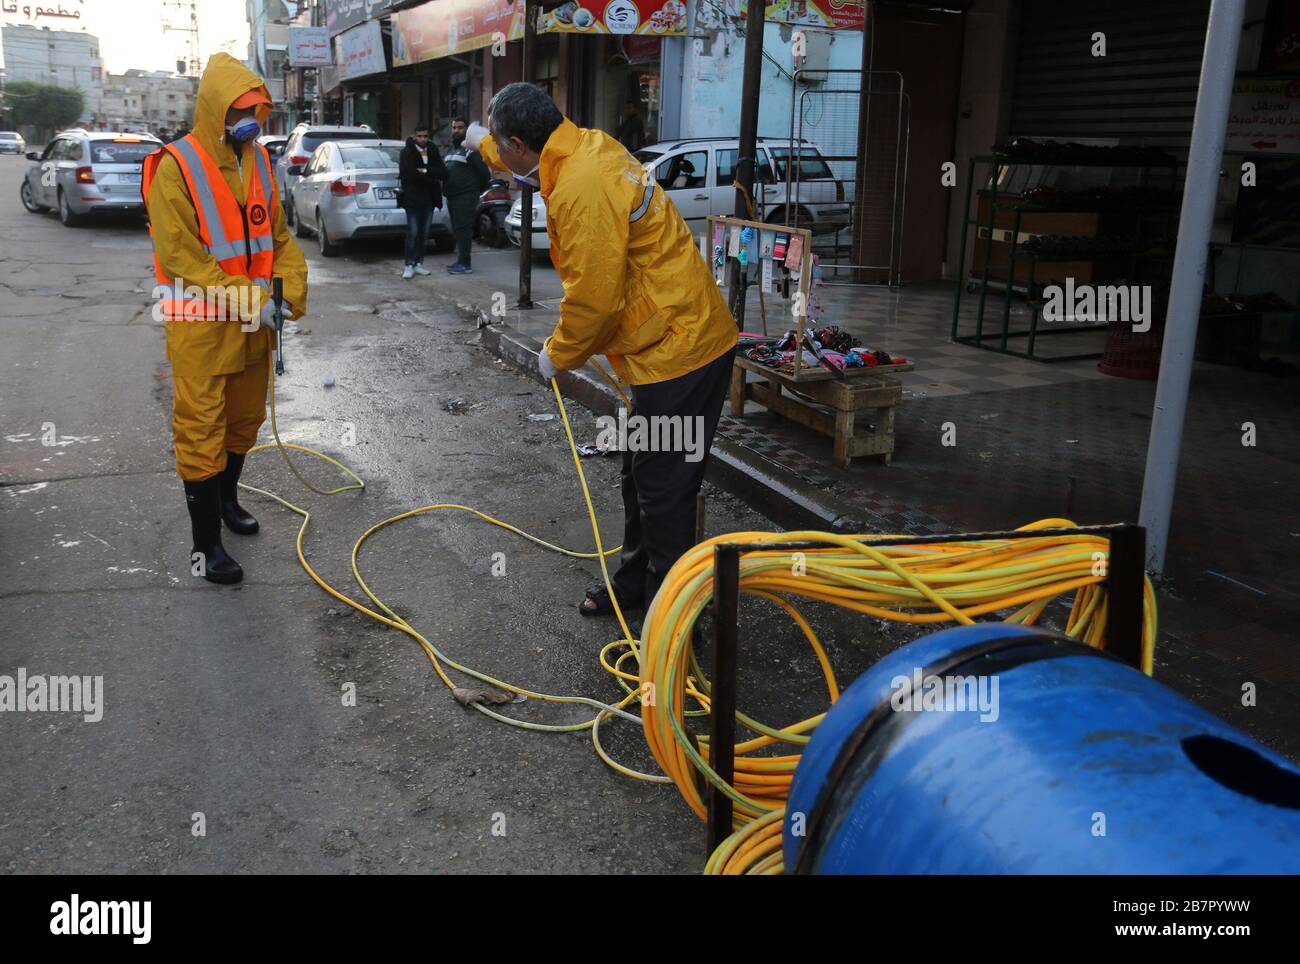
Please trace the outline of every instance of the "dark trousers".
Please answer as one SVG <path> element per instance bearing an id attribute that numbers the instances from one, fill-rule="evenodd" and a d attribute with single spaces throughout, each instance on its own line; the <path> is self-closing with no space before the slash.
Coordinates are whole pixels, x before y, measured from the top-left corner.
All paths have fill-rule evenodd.
<path id="1" fill-rule="evenodd" d="M 407 226 L 405 244 L 405 265 L 423 264 L 432 214 L 432 206 L 426 205 L 419 207 L 410 207 L 406 208 Z"/>
<path id="2" fill-rule="evenodd" d="M 717 359 L 685 375 L 662 382 L 632 387 L 633 410 L 628 415 L 700 417 L 703 430 L 702 458 L 696 462 L 687 461 L 685 452 L 624 451 L 622 478 L 625 525 L 621 565 L 611 580 L 621 603 L 643 602 L 648 607 L 667 573 L 680 556 L 695 545 L 696 499 L 704 478 L 708 455 L 731 378 L 733 353 L 730 349 Z"/>
<path id="3" fill-rule="evenodd" d="M 458 262 L 467 266 L 471 265 L 472 244 L 475 218 L 478 205 L 479 195 L 472 193 L 464 193 L 456 195 L 449 195 L 447 201 L 455 239 Z"/>

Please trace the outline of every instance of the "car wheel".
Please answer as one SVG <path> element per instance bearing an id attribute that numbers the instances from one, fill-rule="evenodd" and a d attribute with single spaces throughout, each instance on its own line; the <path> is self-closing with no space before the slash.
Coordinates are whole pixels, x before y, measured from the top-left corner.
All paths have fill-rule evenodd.
<path id="1" fill-rule="evenodd" d="M 499 233 L 494 216 L 488 211 L 479 212 L 476 225 L 476 234 L 481 242 L 492 247 L 500 247 Z"/>
<path id="2" fill-rule="evenodd" d="M 317 225 L 315 230 L 321 255 L 325 257 L 331 257 L 336 256 L 339 252 L 339 246 L 329 239 L 325 223 L 322 219 L 318 210 L 315 213 Z"/>
<path id="3" fill-rule="evenodd" d="M 299 238 L 305 238 L 309 236 L 310 232 L 304 224 L 301 218 L 291 219 L 288 215 L 289 208 L 286 212 L 286 222 L 293 225 L 295 236 Z"/>
<path id="4" fill-rule="evenodd" d="M 60 220 L 65 226 L 72 227 L 78 226 L 82 221 L 81 216 L 76 214 L 70 207 L 64 191 L 60 189 L 58 195 L 58 203 Z"/>
<path id="5" fill-rule="evenodd" d="M 295 211 L 292 201 L 288 201 L 285 205 L 285 213 L 286 223 L 291 226 L 295 226 Z M 299 234 L 299 238 L 305 235 Z"/>
<path id="6" fill-rule="evenodd" d="M 48 210 L 47 207 L 36 202 L 30 183 L 25 177 L 20 188 L 20 198 L 25 208 L 32 213 L 42 213 Z"/>

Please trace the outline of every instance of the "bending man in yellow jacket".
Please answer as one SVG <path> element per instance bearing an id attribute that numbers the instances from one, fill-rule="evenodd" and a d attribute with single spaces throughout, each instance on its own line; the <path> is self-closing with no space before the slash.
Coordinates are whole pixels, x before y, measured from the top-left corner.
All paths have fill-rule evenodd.
<path id="1" fill-rule="evenodd" d="M 210 59 L 198 87 L 192 133 L 151 154 L 144 163 L 142 186 L 153 240 L 158 313 L 165 322 L 167 349 L 173 376 L 173 436 L 177 471 L 183 481 L 193 536 L 192 571 L 217 584 L 239 582 L 243 570 L 225 550 L 221 537 L 222 520 L 231 531 L 246 535 L 257 532 L 259 523 L 238 504 L 236 487 L 247 451 L 253 446 L 264 417 L 274 325 L 270 293 L 274 278 L 282 279 L 286 315 L 296 318 L 306 309 L 307 273 L 305 258 L 287 230 L 266 150 L 255 142 L 272 104 L 262 80 L 229 55 L 218 53 Z"/>
<path id="2" fill-rule="evenodd" d="M 695 543 L 695 503 L 731 373 L 738 329 L 683 219 L 655 182 L 618 141 L 601 131 L 579 128 L 564 117 L 541 87 L 515 82 L 496 93 L 489 106 L 491 132 L 476 144 L 488 166 L 508 169 L 537 188 L 546 200 L 551 256 L 564 288 L 559 321 L 538 358 L 543 377 L 582 367 L 593 354 L 605 354 L 621 377 L 632 384 L 633 409 L 626 424 L 651 427 L 638 445 L 634 433 L 625 438 L 622 477 L 625 525 L 621 565 L 611 581 L 624 610 L 648 606 L 673 563 Z M 604 586 L 591 589 L 578 608 L 586 616 L 613 611 Z M 681 442 L 674 451 L 643 443 L 667 438 Z"/>

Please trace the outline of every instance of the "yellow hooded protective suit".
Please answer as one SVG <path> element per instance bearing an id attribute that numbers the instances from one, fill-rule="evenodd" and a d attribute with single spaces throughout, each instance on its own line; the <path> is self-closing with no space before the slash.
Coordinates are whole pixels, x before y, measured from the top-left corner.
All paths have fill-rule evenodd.
<path id="1" fill-rule="evenodd" d="M 272 329 L 266 326 L 243 332 L 239 320 L 216 322 L 166 321 L 167 355 L 172 365 L 174 393 L 173 430 L 178 474 L 186 481 L 198 481 L 223 471 L 226 451 L 244 453 L 253 445 L 264 418 Z M 156 259 L 164 275 L 207 290 L 237 288 L 244 321 L 258 317 L 267 294 L 248 277 L 228 275 L 204 248 L 199 229 L 199 219 L 179 165 L 168 155 L 158 166 L 146 198 Z M 215 163 L 238 204 L 245 204 L 255 172 L 252 145 L 227 144 L 224 123 L 230 104 L 250 90 L 266 91 L 261 79 L 228 54 L 217 53 L 209 61 L 198 86 L 192 136 Z M 307 307 L 307 267 L 304 255 L 288 231 L 276 187 L 269 209 L 273 220 L 274 276 L 281 278 L 288 317 L 298 318 Z M 265 124 L 271 108 L 263 103 L 256 110 L 259 122 Z M 242 150 L 242 163 L 236 163 L 235 149 Z"/>
<path id="2" fill-rule="evenodd" d="M 559 320 L 548 343 L 548 354 L 557 369 L 578 369 L 594 354 L 606 354 L 620 376 L 635 385 L 656 383 L 681 376 L 702 367 L 736 346 L 738 328 L 683 218 L 654 181 L 618 141 L 601 131 L 580 128 L 566 118 L 551 134 L 540 154 L 539 182 L 546 205 L 551 258 L 564 287 Z M 505 168 L 491 135 L 484 137 L 478 149 L 489 167 Z"/>

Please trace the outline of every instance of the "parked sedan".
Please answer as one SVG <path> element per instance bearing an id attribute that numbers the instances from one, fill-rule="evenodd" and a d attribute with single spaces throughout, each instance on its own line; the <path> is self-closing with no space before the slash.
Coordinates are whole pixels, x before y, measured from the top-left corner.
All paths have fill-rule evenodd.
<path id="1" fill-rule="evenodd" d="M 11 153 L 20 155 L 26 152 L 26 147 L 24 139 L 18 132 L 8 131 L 0 131 L 0 153 Z"/>
<path id="2" fill-rule="evenodd" d="M 322 256 L 338 255 L 340 243 L 353 240 L 404 237 L 406 229 L 406 212 L 396 204 L 400 184 L 398 165 L 404 141 L 375 139 L 367 141 L 353 140 L 322 143 L 311 156 L 308 164 L 291 166 L 286 173 L 293 177 L 292 204 L 296 212 L 295 231 L 299 237 L 316 235 Z M 433 212 L 430 239 L 445 249 L 452 241 L 452 231 L 446 205 Z"/>
<path id="3" fill-rule="evenodd" d="M 284 146 L 273 159 L 273 176 L 279 186 L 281 202 L 285 207 L 287 222 L 292 225 L 295 219 L 292 190 L 298 178 L 289 173 L 289 168 L 296 166 L 306 167 L 316 149 L 325 141 L 361 140 L 368 141 L 376 140 L 375 132 L 365 125 L 351 127 L 301 123 L 290 132 Z"/>
<path id="4" fill-rule="evenodd" d="M 91 132 L 81 129 L 71 129 L 58 134 L 40 154 L 31 151 L 26 157 L 33 162 L 20 186 L 21 201 L 29 212 L 36 213 L 55 208 L 65 226 L 77 226 L 89 215 L 112 214 L 145 214 L 141 190 L 142 162 L 146 156 L 161 147 L 161 142 L 151 135 L 115 132 Z"/>

